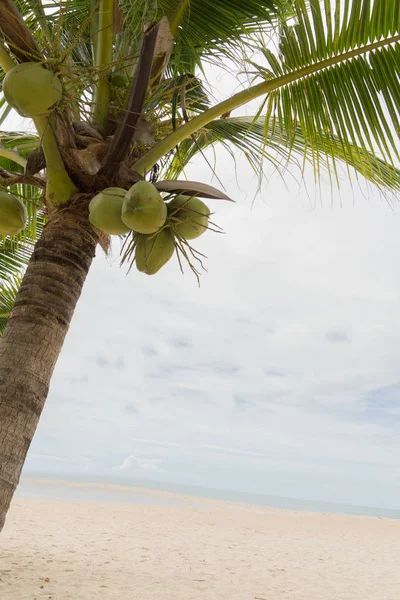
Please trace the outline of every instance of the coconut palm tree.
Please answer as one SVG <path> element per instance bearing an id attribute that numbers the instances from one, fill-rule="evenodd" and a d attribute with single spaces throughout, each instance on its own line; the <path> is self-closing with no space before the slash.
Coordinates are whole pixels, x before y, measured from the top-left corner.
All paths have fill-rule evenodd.
<path id="1" fill-rule="evenodd" d="M 37 63 L 62 82 L 62 95 L 42 114 L 30 110 L 36 133 L 2 133 L 0 151 L 0 185 L 22 200 L 29 216 L 25 229 L 15 237 L 0 236 L 0 329 L 5 331 L 0 343 L 0 531 L 47 396 L 51 377 L 98 244 L 106 249 L 110 238 L 89 222 L 88 205 L 93 196 L 107 187 L 129 188 L 142 179 L 150 180 L 168 199 L 180 193 L 204 197 L 226 198 L 222 192 L 200 184 L 177 179 L 194 156 L 211 146 L 222 145 L 232 153 L 240 151 L 258 173 L 267 160 L 281 170 L 295 163 L 312 163 L 317 178 L 324 168 L 335 182 L 339 163 L 345 163 L 349 176 L 362 177 L 385 192 L 398 193 L 400 186 L 397 139 L 400 128 L 400 6 L 397 0 L 160 0 L 152 3 L 140 0 L 0 0 L 0 81 L 20 63 Z M 213 102 L 206 83 L 206 67 L 209 63 L 246 75 L 241 90 L 221 102 Z M 24 97 L 33 102 L 27 78 L 0 99 L 0 128 L 18 100 L 14 99 L 24 87 Z M 196 270 L 196 252 L 183 240 L 176 240 L 176 253 Z M 137 238 L 134 232 L 125 235 L 122 260 L 132 262 Z M 258 100 L 253 116 L 233 111 Z M 43 98 L 49 91 L 43 84 Z"/>

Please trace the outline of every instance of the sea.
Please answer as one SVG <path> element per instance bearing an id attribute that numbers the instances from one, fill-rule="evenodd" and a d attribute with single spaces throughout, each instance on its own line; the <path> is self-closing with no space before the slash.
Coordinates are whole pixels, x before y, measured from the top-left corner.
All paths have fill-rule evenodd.
<path id="1" fill-rule="evenodd" d="M 373 507 L 334 503 L 250 493 L 161 482 L 154 482 L 147 480 L 131 480 L 116 478 L 93 478 L 76 476 L 59 479 L 52 476 L 37 475 L 22 477 L 16 492 L 16 497 L 27 499 L 99 502 L 115 503 L 204 508 L 202 500 L 207 499 L 244 504 L 249 506 L 317 513 L 342 514 L 365 516 L 380 518 L 400 519 L 400 509 L 394 510 Z"/>

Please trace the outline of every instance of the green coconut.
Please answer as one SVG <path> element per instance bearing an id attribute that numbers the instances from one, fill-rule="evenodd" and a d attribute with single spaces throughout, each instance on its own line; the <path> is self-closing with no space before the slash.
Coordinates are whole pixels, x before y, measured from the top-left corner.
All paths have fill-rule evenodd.
<path id="1" fill-rule="evenodd" d="M 129 84 L 129 78 L 127 75 L 124 71 L 115 71 L 111 76 L 111 81 L 112 85 L 118 88 L 126 88 Z"/>
<path id="2" fill-rule="evenodd" d="M 123 203 L 121 216 L 124 223 L 136 232 L 144 234 L 150 234 L 155 232 L 163 226 L 166 220 L 167 214 L 167 207 L 160 194 L 152 183 L 145 181 L 139 181 L 133 185 L 126 194 L 125 199 Z"/>
<path id="3" fill-rule="evenodd" d="M 26 226 L 27 218 L 27 213 L 24 204 L 17 198 L 11 194 L 3 190 L 0 190 L 0 234 L 9 235 L 15 235 Z"/>
<path id="4" fill-rule="evenodd" d="M 8 103 L 22 116 L 31 118 L 47 115 L 62 98 L 62 85 L 60 80 L 55 74 L 38 63 L 32 63 L 28 62 L 19 64 L 6 73 L 3 83 L 3 93 Z"/>
<path id="5" fill-rule="evenodd" d="M 126 190 L 118 187 L 110 187 L 97 194 L 91 201 L 89 205 L 89 220 L 94 226 L 106 233 L 112 235 L 123 235 L 131 230 L 121 219 L 121 212 Z"/>
<path id="6" fill-rule="evenodd" d="M 139 234 L 137 237 L 137 242 L 135 254 L 136 265 L 138 270 L 152 276 L 158 271 L 170 260 L 173 255 L 175 247 L 172 234 L 168 230 L 164 229 L 155 235 L 145 235 Z"/>
<path id="7" fill-rule="evenodd" d="M 178 196 L 168 204 L 168 213 L 170 217 L 173 229 L 176 234 L 188 240 L 195 239 L 204 233 L 208 227 L 210 211 L 207 205 L 201 200 L 196 197 Z"/>

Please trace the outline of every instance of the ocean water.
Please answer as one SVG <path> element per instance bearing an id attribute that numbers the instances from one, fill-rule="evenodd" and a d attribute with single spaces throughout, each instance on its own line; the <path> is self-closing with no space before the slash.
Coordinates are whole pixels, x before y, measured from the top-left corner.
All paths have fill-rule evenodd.
<path id="1" fill-rule="evenodd" d="M 263 507 L 318 513 L 345 514 L 400 519 L 400 510 L 392 510 L 373 507 L 358 506 L 332 503 L 267 495 L 256 494 L 167 483 L 157 483 L 146 480 L 132 480 L 113 478 L 66 477 L 61 480 L 48 476 L 38 475 L 34 477 L 23 477 L 16 491 L 16 496 L 20 498 L 27 498 L 72 501 L 82 501 L 138 504 L 147 505 L 203 507 L 201 499 L 212 499 Z"/>

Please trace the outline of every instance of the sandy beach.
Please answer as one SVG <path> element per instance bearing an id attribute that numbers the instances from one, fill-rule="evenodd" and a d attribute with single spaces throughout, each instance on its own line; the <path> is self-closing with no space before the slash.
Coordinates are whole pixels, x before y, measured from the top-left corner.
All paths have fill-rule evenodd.
<path id="1" fill-rule="evenodd" d="M 151 506 L 104 503 L 15 499 L 4 530 L 0 537 L 0 599 L 5 600 L 162 600 L 398 600 L 400 587 L 400 520 L 338 515 L 326 515 L 265 509 L 204 500 L 201 507 Z"/>

